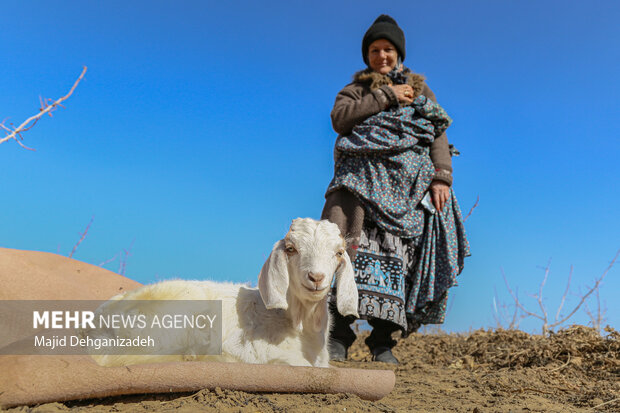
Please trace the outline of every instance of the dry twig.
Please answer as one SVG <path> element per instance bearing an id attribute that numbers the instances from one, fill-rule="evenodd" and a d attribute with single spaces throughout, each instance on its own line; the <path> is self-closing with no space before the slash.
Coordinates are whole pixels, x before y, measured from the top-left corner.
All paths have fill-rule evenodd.
<path id="1" fill-rule="evenodd" d="M 542 315 L 543 325 L 543 334 L 547 332 L 548 326 L 548 317 L 546 309 L 544 305 L 543 298 L 543 289 L 546 283 L 550 271 L 550 267 L 551 261 L 549 261 L 546 267 L 543 279 L 539 287 L 539 292 L 536 297 L 543 316 Z"/>
<path id="2" fill-rule="evenodd" d="M 478 194 L 476 201 L 466 216 L 463 221 L 465 222 L 472 214 L 474 210 L 478 205 L 479 201 L 479 196 Z"/>
<path id="3" fill-rule="evenodd" d="M 135 238 L 127 249 L 123 248 L 120 252 L 116 254 L 111 258 L 104 261 L 99 264 L 100 268 L 110 263 L 115 261 L 117 258 L 119 261 L 119 265 L 117 273 L 121 275 L 125 275 L 126 268 L 128 259 L 131 255 L 131 250 L 135 241 Z"/>
<path id="4" fill-rule="evenodd" d="M 508 317 L 509 306 L 504 303 L 500 301 L 496 290 L 494 287 L 495 294 L 493 299 L 494 313 L 494 318 L 496 322 L 497 328 L 503 328 L 509 330 L 513 330 L 518 329 L 521 320 L 524 316 L 519 317 L 519 307 L 515 305 L 510 321 Z M 516 292 L 516 297 L 518 297 L 518 288 Z M 508 327 L 504 327 L 505 324 Z"/>
<path id="5" fill-rule="evenodd" d="M 135 239 L 134 239 L 130 245 L 128 249 L 123 249 L 123 250 L 120 254 L 119 263 L 119 267 L 118 274 L 125 276 L 126 267 L 128 259 L 131 254 L 131 250 L 133 246 Z"/>
<path id="6" fill-rule="evenodd" d="M 547 280 L 550 270 L 550 263 L 547 265 L 543 279 L 540 285 L 538 294 L 533 296 L 537 301 L 540 308 L 540 314 L 529 310 L 521 303 L 518 297 L 510 287 L 503 269 L 501 269 L 502 274 L 506 287 L 514 302 L 516 307 L 522 311 L 526 316 L 530 316 L 539 319 L 543 323 L 542 328 L 542 334 L 545 335 L 550 331 L 563 324 L 568 320 L 583 306 L 587 308 L 586 301 L 590 295 L 594 293 L 598 294 L 599 287 L 603 280 L 614 265 L 620 254 L 620 249 L 616 254 L 603 274 L 595 280 L 594 284 L 586 293 L 582 295 L 580 300 L 570 312 L 567 316 L 561 317 L 560 312 L 564 305 L 567 294 L 568 294 L 573 270 L 572 265 L 566 289 L 563 295 L 553 323 L 549 322 L 547 311 L 543 301 L 543 290 Z M 600 310 L 600 303 L 599 305 L 599 313 L 598 318 L 601 319 Z"/>
<path id="7" fill-rule="evenodd" d="M 573 316 L 585 302 L 588 297 L 594 292 L 598 290 L 600 285 L 607 274 L 611 270 L 620 254 L 620 250 L 618 250 L 616 254 L 607 268 L 601 276 L 597 279 L 595 281 L 594 285 L 589 289 L 587 293 L 582 296 L 580 301 L 570 313 L 565 317 L 549 326 L 552 329 L 562 324 Z"/>
<path id="8" fill-rule="evenodd" d="M 586 302 L 584 304 L 584 308 L 590 319 L 593 326 L 600 334 L 603 322 L 607 319 L 605 317 L 606 309 L 601 307 L 600 292 L 598 288 L 595 293 L 596 303 L 596 313 L 594 313 L 590 309 Z"/>
<path id="9" fill-rule="evenodd" d="M 71 258 L 79 246 L 85 238 L 94 219 L 94 215 L 89 222 L 84 232 L 82 233 L 80 238 L 75 245 L 72 250 L 68 257 Z"/>
<path id="10" fill-rule="evenodd" d="M 518 298 L 513 292 L 509 284 L 506 276 L 504 272 L 503 268 L 501 268 L 501 272 L 506 286 L 509 293 L 513 299 L 514 301 L 516 306 L 524 312 L 527 316 L 531 316 L 539 319 L 543 321 L 545 319 L 541 316 L 528 310 L 523 306 Z"/>
<path id="11" fill-rule="evenodd" d="M 573 266 L 571 265 L 567 282 L 566 288 L 561 300 L 560 305 L 559 304 L 556 314 L 555 319 L 556 323 L 560 317 L 562 308 L 563 308 L 567 295 L 569 291 L 573 272 Z"/>
<path id="12" fill-rule="evenodd" d="M 108 264 L 116 260 L 120 253 L 118 253 L 113 256 L 113 257 L 108 259 L 104 261 L 99 264 L 99 267 L 103 267 Z"/>
<path id="13" fill-rule="evenodd" d="M 617 398 L 610 400 L 606 402 L 599 404 L 589 409 L 588 411 L 592 411 L 597 409 L 598 408 L 615 402 L 620 401 L 620 398 Z"/>
<path id="14" fill-rule="evenodd" d="M 35 151 L 34 149 L 26 146 L 21 142 L 23 140 L 22 133 L 27 131 L 32 128 L 43 115 L 47 114 L 51 117 L 53 111 L 59 107 L 63 107 L 62 103 L 71 96 L 77 86 L 83 78 L 87 70 L 85 65 L 80 75 L 71 88 L 68 93 L 55 101 L 48 99 L 44 99 L 40 97 L 40 106 L 39 113 L 27 119 L 23 122 L 18 127 L 14 128 L 5 125 L 3 120 L 0 124 L 0 128 L 4 129 L 7 135 L 0 139 L 0 144 L 1 144 L 11 139 L 13 139 L 21 146 L 26 149 Z"/>
<path id="15" fill-rule="evenodd" d="M 571 353 L 567 353 L 567 358 L 566 362 L 562 365 L 558 367 L 551 370 L 548 371 L 551 372 L 552 372 L 560 370 L 564 368 L 569 364 L 571 359 L 570 354 Z"/>

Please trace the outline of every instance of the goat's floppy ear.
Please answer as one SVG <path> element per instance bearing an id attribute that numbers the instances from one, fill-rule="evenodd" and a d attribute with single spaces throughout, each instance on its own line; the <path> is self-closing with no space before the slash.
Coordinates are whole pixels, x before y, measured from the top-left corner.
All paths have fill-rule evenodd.
<path id="1" fill-rule="evenodd" d="M 336 299 L 338 312 L 343 315 L 353 315 L 359 318 L 358 309 L 358 291 L 356 286 L 354 273 L 350 259 L 347 253 L 345 252 L 342 257 L 342 261 L 336 273 L 336 286 L 337 294 Z"/>
<path id="2" fill-rule="evenodd" d="M 285 240 L 280 240 L 275 244 L 269 257 L 263 266 L 259 275 L 258 286 L 261 297 L 267 309 L 288 309 L 288 304 L 286 298 L 289 282 L 289 278 L 287 260 L 285 249 Z"/>

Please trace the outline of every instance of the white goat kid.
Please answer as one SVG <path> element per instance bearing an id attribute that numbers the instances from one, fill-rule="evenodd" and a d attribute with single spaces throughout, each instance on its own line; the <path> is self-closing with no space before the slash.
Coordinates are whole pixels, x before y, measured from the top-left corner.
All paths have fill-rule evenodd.
<path id="1" fill-rule="evenodd" d="M 230 361 L 253 363 L 270 363 L 303 366 L 328 367 L 329 357 L 327 347 L 330 325 L 330 317 L 327 300 L 334 273 L 336 277 L 338 310 L 342 315 L 357 315 L 358 294 L 350 260 L 346 252 L 346 244 L 337 226 L 331 222 L 300 218 L 294 220 L 285 238 L 277 242 L 259 274 L 258 289 L 239 284 L 219 283 L 208 281 L 168 281 L 148 286 L 114 297 L 113 300 L 222 300 L 222 354 L 214 356 L 193 356 L 190 345 L 206 335 L 197 329 L 186 331 L 183 339 L 187 341 L 187 353 L 183 355 L 115 355 L 93 356 L 100 365 L 115 366 L 149 362 L 192 360 Z"/>

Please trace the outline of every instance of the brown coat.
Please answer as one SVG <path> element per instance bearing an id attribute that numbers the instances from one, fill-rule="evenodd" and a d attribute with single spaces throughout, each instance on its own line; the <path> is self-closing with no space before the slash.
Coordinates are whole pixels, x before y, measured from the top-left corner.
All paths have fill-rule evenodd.
<path id="1" fill-rule="evenodd" d="M 341 135 L 350 134 L 353 127 L 371 116 L 399 103 L 392 89 L 388 86 L 392 84 L 391 80 L 386 76 L 367 69 L 355 74 L 353 82 L 348 85 L 338 93 L 331 115 L 332 123 L 334 130 Z M 364 208 L 355 195 L 345 189 L 341 189 L 328 193 L 321 218 L 336 223 L 347 240 L 349 247 L 347 251 L 351 259 L 354 260 L 364 220 Z M 436 170 L 435 179 L 452 185 L 452 166 L 448 140 L 445 133 L 435 139 L 430 149 L 430 156 Z M 426 84 L 423 76 L 412 73 L 409 77 L 408 84 L 414 89 L 414 98 L 421 94 L 436 102 L 435 95 Z M 338 152 L 333 155 L 337 158 Z"/>
<path id="2" fill-rule="evenodd" d="M 348 85 L 338 93 L 331 114 L 332 124 L 335 131 L 341 135 L 350 134 L 353 127 L 369 117 L 390 107 L 400 105 L 392 89 L 388 86 L 393 84 L 388 76 L 366 69 L 355 74 L 353 82 Z M 452 164 L 447 137 L 444 133 L 435 139 L 430 149 L 430 156 L 437 171 L 435 179 L 443 181 L 449 185 L 452 185 Z M 436 98 L 434 94 L 424 81 L 424 76 L 417 74 L 411 73 L 408 84 L 414 89 L 414 98 L 421 94 L 436 102 Z"/>

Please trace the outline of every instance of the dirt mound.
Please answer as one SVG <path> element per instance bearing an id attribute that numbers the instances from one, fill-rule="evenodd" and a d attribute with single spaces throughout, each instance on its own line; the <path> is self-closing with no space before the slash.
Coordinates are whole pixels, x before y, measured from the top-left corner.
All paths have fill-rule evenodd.
<path id="1" fill-rule="evenodd" d="M 490 332 L 481 330 L 464 337 L 451 335 L 429 336 L 417 341 L 426 355 L 425 361 L 431 364 L 446 363 L 455 358 L 462 358 L 465 363 L 474 363 L 492 368 L 544 367 L 557 362 L 568 363 L 573 368 L 578 368 L 590 375 L 606 377 L 610 374 L 618 374 L 620 367 L 617 362 L 620 351 L 620 334 L 612 329 L 607 330 L 608 334 L 606 338 L 602 337 L 593 329 L 582 326 L 574 326 L 547 337 L 527 334 L 521 331 L 511 331 L 499 330 Z M 406 342 L 405 347 L 415 346 L 414 342 Z"/>
<path id="2" fill-rule="evenodd" d="M 126 412 L 131 411 L 154 412 L 172 411 L 275 412 L 344 412 L 401 412 L 412 411 L 435 412 L 616 412 L 620 411 L 620 333 L 608 328 L 604 338 L 588 327 L 574 326 L 547 337 L 532 335 L 519 331 L 476 331 L 470 334 L 414 334 L 400 341 L 393 353 L 401 360 L 401 365 L 394 368 L 398 382 L 393 392 L 379 402 L 368 402 L 351 395 L 254 394 L 220 389 L 205 390 L 192 394 L 146 395 L 93 400 L 61 404 L 55 403 L 30 408 L 22 407 L 12 411 L 47 412 L 62 411 Z M 350 351 L 351 361 L 334 364 L 340 367 L 373 368 L 393 368 L 387 365 L 372 362 L 362 340 L 366 334 L 362 333 Z"/>
<path id="3" fill-rule="evenodd" d="M 596 406 L 612 400 L 617 401 L 598 407 L 596 411 L 620 411 L 620 334 L 611 328 L 606 329 L 607 335 L 603 338 L 593 329 L 581 326 L 573 326 L 547 337 L 532 335 L 519 331 L 477 331 L 467 335 L 417 335 L 403 343 L 396 353 L 405 361 L 403 369 L 410 367 L 413 374 L 416 365 L 421 370 L 432 368 L 453 370 L 452 377 L 459 377 L 462 381 L 453 380 L 454 389 L 444 388 L 448 393 L 452 391 L 463 397 L 458 390 L 463 384 L 468 383 L 466 394 L 479 393 L 472 399 L 467 396 L 463 406 L 454 411 L 469 411 L 464 407 L 471 402 L 485 400 L 480 406 L 470 406 L 484 412 L 483 406 L 492 411 L 511 411 L 515 406 L 536 411 L 578 411 Z M 402 372 L 404 377 L 415 375 Z M 441 377 L 438 387 L 445 381 Z M 397 384 L 401 376 L 397 373 Z M 419 404 L 421 410 L 428 409 Z"/>

